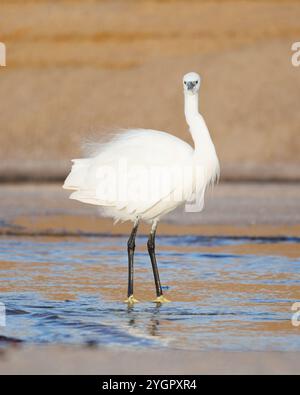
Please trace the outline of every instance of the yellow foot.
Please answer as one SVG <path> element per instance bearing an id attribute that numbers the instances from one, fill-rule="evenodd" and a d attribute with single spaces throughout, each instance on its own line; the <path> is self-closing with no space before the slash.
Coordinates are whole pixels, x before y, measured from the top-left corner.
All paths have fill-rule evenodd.
<path id="1" fill-rule="evenodd" d="M 158 297 L 152 302 L 157 303 L 167 303 L 171 301 L 167 299 L 162 295 Z"/>
<path id="2" fill-rule="evenodd" d="M 128 297 L 124 302 L 131 305 L 132 304 L 139 302 L 137 299 L 135 299 L 133 295 L 132 295 Z"/>

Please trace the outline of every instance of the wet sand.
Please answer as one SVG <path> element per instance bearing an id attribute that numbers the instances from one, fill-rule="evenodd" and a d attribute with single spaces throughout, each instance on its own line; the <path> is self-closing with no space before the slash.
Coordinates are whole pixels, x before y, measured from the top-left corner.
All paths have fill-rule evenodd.
<path id="1" fill-rule="evenodd" d="M 300 358 L 298 337 L 299 329 L 291 325 L 291 303 L 300 300 L 297 269 L 300 257 L 299 237 L 300 231 L 300 188 L 299 184 L 221 183 L 208 197 L 205 211 L 201 214 L 191 214 L 180 211 L 171 214 L 160 224 L 158 244 L 162 278 L 166 280 L 172 304 L 158 312 L 152 311 L 153 285 L 145 249 L 147 226 L 142 227 L 137 245 L 137 268 L 136 279 L 137 295 L 142 301 L 133 313 L 134 323 L 131 328 L 131 318 L 120 304 L 126 288 L 126 255 L 123 250 L 130 225 L 124 224 L 113 226 L 112 221 L 98 216 L 96 208 L 68 200 L 68 192 L 62 190 L 60 184 L 1 184 L 1 238 L 8 255 L 0 263 L 3 272 L 1 288 L 2 295 L 12 295 L 8 302 L 19 307 L 18 314 L 7 316 L 15 322 L 14 332 L 9 331 L 5 335 L 20 338 L 18 330 L 23 311 L 25 320 L 36 329 L 53 327 L 53 342 L 77 325 L 75 337 L 86 332 L 92 334 L 91 340 L 112 336 L 116 342 L 115 330 L 123 328 L 120 338 L 132 343 L 134 349 L 116 346 L 105 347 L 100 343 L 97 347 L 52 345 L 44 346 L 29 342 L 12 345 L 3 338 L 0 343 L 5 348 L 0 354 L 0 373 L 64 373 L 157 374 L 244 373 L 299 374 Z M 225 345 L 242 350 L 264 350 L 264 353 L 211 351 L 212 347 L 223 350 Z M 91 309 L 85 328 L 83 319 L 75 325 L 72 317 L 86 316 L 86 305 Z M 182 281 L 175 280 L 183 260 L 186 264 L 186 272 L 179 274 Z M 198 348 L 206 343 L 210 351 L 204 352 Z M 114 271 L 107 271 L 109 261 L 114 264 Z M 99 323 L 109 323 L 101 333 Z M 272 350 L 291 350 L 296 352 L 265 352 Z M 149 345 L 141 350 L 138 345 L 141 341 Z M 231 314 L 223 316 L 221 306 Z M 56 323 L 56 315 L 65 319 Z M 18 302 L 15 298 L 21 295 L 23 300 Z M 110 330 L 111 319 L 116 320 Z"/>
<path id="2" fill-rule="evenodd" d="M 204 211 L 200 213 L 187 213 L 182 207 L 163 218 L 159 226 L 158 233 L 162 235 L 189 235 L 246 236 L 257 237 L 280 236 L 300 236 L 300 183 L 222 183 L 207 193 Z M 1 218 L 0 235 L 54 235 L 58 236 L 91 235 L 126 235 L 130 232 L 131 224 L 127 223 L 120 223 L 114 226 L 111 219 L 105 219 L 100 216 L 96 206 L 83 204 L 68 199 L 69 192 L 62 189 L 61 184 L 1 184 L 1 206 L 2 214 Z M 142 224 L 139 233 L 147 234 L 150 227 Z"/>
<path id="3" fill-rule="evenodd" d="M 112 375 L 121 374 L 145 374 L 149 375 L 162 374 L 210 374 L 270 374 L 274 375 L 287 374 L 300 374 L 300 353 L 279 353 L 275 352 L 265 353 L 225 353 L 213 352 L 209 353 L 188 351 L 138 351 L 122 350 L 122 352 L 115 350 L 103 348 L 62 347 L 54 346 L 47 347 L 17 347 L 7 350 L 0 355 L 0 374 L 108 374 Z"/>

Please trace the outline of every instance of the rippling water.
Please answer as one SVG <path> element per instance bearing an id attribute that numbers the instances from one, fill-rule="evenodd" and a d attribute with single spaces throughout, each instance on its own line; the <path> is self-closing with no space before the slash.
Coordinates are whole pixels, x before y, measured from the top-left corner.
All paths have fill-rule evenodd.
<path id="1" fill-rule="evenodd" d="M 145 249 L 146 238 L 139 236 L 135 264 L 135 295 L 141 302 L 130 308 L 122 302 L 126 297 L 127 269 L 126 237 L 101 237 L 27 237 L 1 237 L 0 258 L 1 279 L 0 284 L 0 301 L 6 305 L 6 327 L 0 327 L 0 335 L 32 343 L 84 343 L 136 347 L 167 347 L 198 350 L 300 350 L 300 328 L 293 327 L 291 321 L 291 305 L 300 300 L 300 238 L 250 238 L 158 237 L 157 244 L 159 265 L 165 293 L 172 303 L 159 306 L 151 302 L 155 295 L 150 262 Z"/>

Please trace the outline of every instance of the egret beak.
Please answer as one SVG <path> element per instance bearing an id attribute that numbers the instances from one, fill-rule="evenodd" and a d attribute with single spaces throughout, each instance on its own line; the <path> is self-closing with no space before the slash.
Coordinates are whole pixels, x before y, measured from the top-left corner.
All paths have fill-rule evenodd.
<path id="1" fill-rule="evenodd" d="M 196 82 L 194 81 L 189 81 L 185 84 L 187 85 L 187 89 L 190 90 L 194 90 L 192 89 L 196 86 Z"/>

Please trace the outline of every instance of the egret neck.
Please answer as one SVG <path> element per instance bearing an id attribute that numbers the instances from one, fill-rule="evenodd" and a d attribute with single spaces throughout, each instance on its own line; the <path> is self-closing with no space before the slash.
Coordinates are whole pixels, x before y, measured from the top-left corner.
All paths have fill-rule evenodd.
<path id="1" fill-rule="evenodd" d="M 198 93 L 186 92 L 185 90 L 184 95 L 184 110 L 187 124 L 188 124 L 194 143 L 195 153 L 199 153 L 212 147 L 214 147 L 207 127 L 205 122 L 203 118 L 199 112 L 198 105 Z"/>

